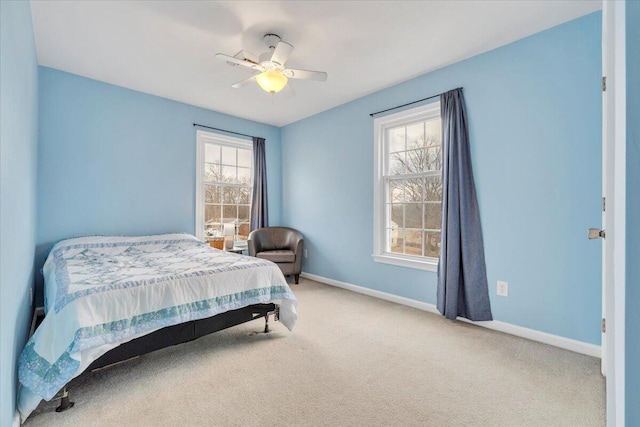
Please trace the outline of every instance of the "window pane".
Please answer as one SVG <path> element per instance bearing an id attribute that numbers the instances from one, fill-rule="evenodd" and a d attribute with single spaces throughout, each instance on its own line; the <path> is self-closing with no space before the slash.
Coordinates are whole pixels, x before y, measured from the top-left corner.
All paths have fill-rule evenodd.
<path id="1" fill-rule="evenodd" d="M 221 181 L 223 182 L 230 183 L 237 183 L 236 174 L 237 167 L 222 166 L 222 177 Z"/>
<path id="2" fill-rule="evenodd" d="M 423 255 L 436 258 L 440 256 L 440 232 L 425 232 L 425 250 Z"/>
<path id="3" fill-rule="evenodd" d="M 416 150 L 410 150 L 406 152 L 406 161 L 407 173 L 420 173 L 424 171 L 425 165 L 425 160 L 426 154 L 424 149 L 418 149 Z"/>
<path id="4" fill-rule="evenodd" d="M 236 166 L 237 164 L 236 157 L 236 153 L 237 149 L 229 147 L 223 146 L 221 147 L 222 151 L 222 161 L 221 163 L 225 165 Z"/>
<path id="5" fill-rule="evenodd" d="M 220 192 L 220 187 L 216 185 L 205 185 L 204 188 L 205 199 L 205 203 L 219 203 L 221 202 L 220 198 L 221 190 Z"/>
<path id="6" fill-rule="evenodd" d="M 226 204 L 235 204 L 237 201 L 237 197 L 238 189 L 235 187 L 223 187 L 222 193 L 223 197 L 223 203 Z"/>
<path id="7" fill-rule="evenodd" d="M 241 204 L 250 204 L 251 202 L 251 193 L 252 189 L 250 188 L 245 187 L 242 187 L 238 188 L 238 203 Z"/>
<path id="8" fill-rule="evenodd" d="M 204 177 L 206 181 L 211 181 L 216 182 L 220 181 L 221 176 L 220 173 L 220 166 L 218 165 L 213 164 L 209 163 L 205 163 L 204 173 Z"/>
<path id="9" fill-rule="evenodd" d="M 391 223 L 387 224 L 393 228 L 400 227 L 404 227 L 404 205 L 400 204 L 389 204 Z"/>
<path id="10" fill-rule="evenodd" d="M 442 133 L 441 126 L 441 119 L 434 120 L 430 120 L 425 123 L 426 127 L 426 146 L 441 145 L 441 137 Z"/>
<path id="11" fill-rule="evenodd" d="M 223 205 L 223 222 L 226 223 L 235 222 L 237 218 L 237 206 L 235 205 Z"/>
<path id="12" fill-rule="evenodd" d="M 425 196 L 424 200 L 427 201 L 438 201 L 438 202 L 442 200 L 442 184 L 440 175 L 435 177 L 427 177 L 426 179 L 425 192 Z"/>
<path id="13" fill-rule="evenodd" d="M 421 122 L 408 126 L 407 127 L 407 149 L 423 148 L 424 144 L 424 122 Z"/>
<path id="14" fill-rule="evenodd" d="M 402 127 L 394 128 L 389 130 L 388 153 L 391 153 L 405 150 L 405 128 L 403 125 Z"/>
<path id="15" fill-rule="evenodd" d="M 405 222 L 404 227 L 409 228 L 417 228 L 421 229 L 422 225 L 423 211 L 422 213 L 423 203 L 408 203 L 403 206 L 405 206 Z"/>
<path id="16" fill-rule="evenodd" d="M 238 166 L 251 168 L 252 166 L 252 151 L 247 149 L 238 149 Z"/>
<path id="17" fill-rule="evenodd" d="M 421 230 L 405 230 L 405 249 L 404 253 L 408 255 L 422 256 L 422 234 L 423 234 Z"/>
<path id="18" fill-rule="evenodd" d="M 205 144 L 205 162 L 208 163 L 215 163 L 219 164 L 220 162 L 220 146 L 215 145 L 211 144 Z"/>
<path id="19" fill-rule="evenodd" d="M 387 232 L 388 236 L 388 240 L 390 244 L 390 252 L 394 253 L 398 253 L 403 254 L 403 235 L 404 231 L 401 229 L 388 229 Z"/>
<path id="20" fill-rule="evenodd" d="M 405 201 L 410 202 L 422 202 L 423 200 L 424 189 L 425 181 L 423 178 L 416 178 L 412 179 L 408 179 L 405 181 L 406 185 L 405 190 Z"/>
<path id="21" fill-rule="evenodd" d="M 389 181 L 389 201 L 393 203 L 399 203 L 404 201 L 404 185 L 403 180 L 397 180 L 393 179 Z"/>
<path id="22" fill-rule="evenodd" d="M 434 229 L 439 230 L 441 227 L 442 211 L 442 207 L 441 203 L 426 203 L 424 206 L 424 229 Z"/>
<path id="23" fill-rule="evenodd" d="M 210 225 L 205 224 L 204 229 L 205 233 L 205 237 L 212 236 L 218 231 L 219 231 L 219 227 L 208 224 Z"/>
<path id="24" fill-rule="evenodd" d="M 248 223 L 242 223 L 238 225 L 238 239 L 241 240 L 247 240 L 248 236 L 250 232 L 250 224 Z"/>
<path id="25" fill-rule="evenodd" d="M 243 168 L 239 167 L 238 170 L 238 182 L 244 184 L 251 184 L 251 169 L 247 168 Z"/>
<path id="26" fill-rule="evenodd" d="M 442 166 L 441 159 L 441 146 L 436 146 L 427 148 L 425 156 L 425 170 L 432 171 L 441 170 Z"/>
<path id="27" fill-rule="evenodd" d="M 221 205 L 211 205 L 207 204 L 205 207 L 205 225 L 219 225 L 221 217 Z"/>
<path id="28" fill-rule="evenodd" d="M 249 220 L 250 210 L 249 206 L 238 206 L 238 220 L 241 222 L 248 222 Z"/>
<path id="29" fill-rule="evenodd" d="M 390 153 L 388 160 L 388 175 L 396 175 L 406 173 L 405 163 L 406 165 L 405 156 L 405 152 L 399 152 L 395 153 Z"/>

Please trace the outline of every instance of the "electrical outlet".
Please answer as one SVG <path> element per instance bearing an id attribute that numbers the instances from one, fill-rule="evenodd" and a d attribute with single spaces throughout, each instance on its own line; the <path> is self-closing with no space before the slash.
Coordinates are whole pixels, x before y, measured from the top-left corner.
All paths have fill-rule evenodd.
<path id="1" fill-rule="evenodd" d="M 508 282 L 502 281 L 497 281 L 497 295 L 500 296 L 508 297 Z"/>
<path id="2" fill-rule="evenodd" d="M 304 258 L 308 258 L 308 252 L 306 248 L 304 249 L 303 250 L 303 256 Z"/>

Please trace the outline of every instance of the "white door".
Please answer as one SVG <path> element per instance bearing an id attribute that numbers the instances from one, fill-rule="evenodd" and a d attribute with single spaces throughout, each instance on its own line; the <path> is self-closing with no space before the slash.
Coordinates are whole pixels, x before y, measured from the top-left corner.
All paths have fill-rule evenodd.
<path id="1" fill-rule="evenodd" d="M 602 36 L 603 98 L 603 141 L 602 186 L 603 198 L 602 227 L 604 231 L 602 240 L 602 310 L 603 322 L 601 371 L 606 376 L 607 426 L 624 426 L 624 339 L 625 233 L 624 223 L 625 203 L 625 149 L 626 145 L 625 54 L 625 2 L 610 1 L 604 0 L 603 4 L 602 27 Z M 589 237 L 596 237 L 597 230 L 593 230 Z"/>
<path id="2" fill-rule="evenodd" d="M 606 366 L 609 359 L 608 354 L 609 344 L 605 330 L 607 312 L 613 312 L 607 304 L 613 302 L 612 296 L 608 295 L 613 287 L 613 244 L 608 244 L 613 241 L 613 226 L 612 221 L 613 217 L 614 197 L 613 180 L 611 174 L 614 169 L 614 157 L 612 151 L 614 136 L 614 127 L 612 121 L 614 117 L 613 81 L 614 59 L 615 50 L 613 33 L 614 25 L 611 3 L 605 0 L 603 4 L 602 27 L 602 73 L 603 77 L 602 106 L 603 110 L 602 123 L 602 193 L 603 197 L 602 208 L 602 228 L 609 233 L 608 239 L 602 238 L 602 313 L 603 323 L 601 353 L 601 370 L 603 375 L 607 377 L 607 372 L 614 372 Z M 613 327 L 610 321 L 609 328 Z"/>

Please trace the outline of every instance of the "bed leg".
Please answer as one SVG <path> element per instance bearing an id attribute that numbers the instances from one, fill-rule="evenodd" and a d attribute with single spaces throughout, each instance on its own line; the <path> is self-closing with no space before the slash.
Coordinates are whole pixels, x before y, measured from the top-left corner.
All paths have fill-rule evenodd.
<path id="1" fill-rule="evenodd" d="M 60 403 L 60 405 L 56 408 L 56 412 L 63 412 L 67 410 L 72 408 L 74 406 L 74 402 L 71 402 L 69 398 L 69 394 L 66 388 L 67 387 L 63 388 L 62 397 Z"/>
<path id="2" fill-rule="evenodd" d="M 269 313 L 266 313 L 265 318 L 265 324 L 264 333 L 268 333 L 270 332 L 269 325 Z"/>

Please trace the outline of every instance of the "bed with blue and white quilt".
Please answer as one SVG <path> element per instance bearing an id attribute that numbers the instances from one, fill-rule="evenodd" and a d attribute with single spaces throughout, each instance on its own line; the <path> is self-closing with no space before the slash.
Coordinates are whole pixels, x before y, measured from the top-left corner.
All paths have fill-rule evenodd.
<path id="1" fill-rule="evenodd" d="M 217 250 L 187 233 L 138 237 L 112 237 L 102 236 L 75 238 L 59 242 L 52 248 L 43 268 L 45 280 L 45 318 L 27 343 L 19 359 L 19 376 L 20 386 L 18 406 L 23 422 L 42 400 L 50 400 L 72 379 L 79 375 L 102 355 L 121 344 L 171 325 L 201 319 L 256 304 L 275 303 L 279 308 L 279 320 L 291 331 L 296 321 L 296 299 L 277 265 L 269 261 Z"/>

